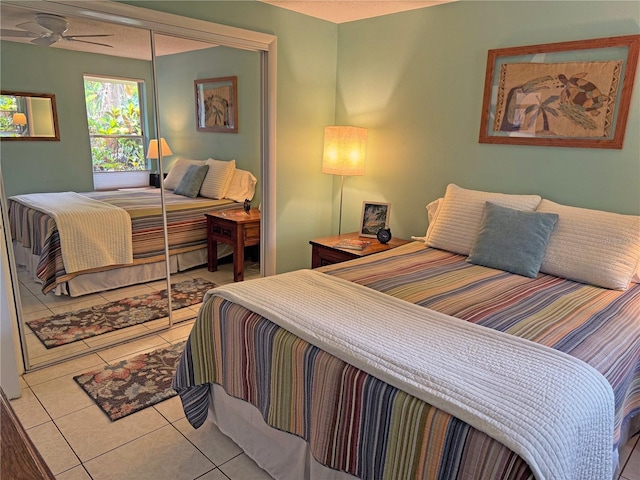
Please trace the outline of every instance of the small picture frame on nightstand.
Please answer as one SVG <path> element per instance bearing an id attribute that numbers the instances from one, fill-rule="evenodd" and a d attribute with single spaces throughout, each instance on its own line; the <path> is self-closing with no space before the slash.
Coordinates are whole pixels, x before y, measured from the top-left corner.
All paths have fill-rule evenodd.
<path id="1" fill-rule="evenodd" d="M 388 228 L 389 222 L 391 204 L 378 202 L 364 201 L 363 203 L 361 216 L 359 236 L 363 237 L 376 238 L 378 231 L 382 228 Z"/>

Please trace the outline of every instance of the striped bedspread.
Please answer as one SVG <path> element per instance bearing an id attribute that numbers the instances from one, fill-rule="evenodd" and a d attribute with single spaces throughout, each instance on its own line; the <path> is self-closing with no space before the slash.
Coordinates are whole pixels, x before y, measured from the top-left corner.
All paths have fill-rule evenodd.
<path id="1" fill-rule="evenodd" d="M 131 218 L 124 209 L 74 192 L 55 192 L 53 193 L 40 193 L 12 196 L 11 200 L 33 209 L 42 211 L 54 219 L 61 239 L 61 252 L 66 269 L 70 273 L 106 266 L 128 264 L 132 262 L 133 258 L 131 240 Z M 110 228 L 103 228 L 108 224 Z"/>
<path id="2" fill-rule="evenodd" d="M 47 293 L 55 289 L 57 285 L 65 282 L 84 271 L 71 273 L 66 270 L 61 253 L 60 237 L 55 220 L 45 213 L 25 206 L 9 199 L 9 222 L 13 240 L 27 248 L 40 259 L 36 274 L 43 283 L 42 292 Z M 162 223 L 160 189 L 149 189 L 136 191 L 104 191 L 83 193 L 84 196 L 116 206 L 126 210 L 131 218 L 133 261 L 132 266 L 164 260 L 164 239 Z M 202 197 L 190 198 L 165 192 L 165 200 L 167 211 L 167 225 L 170 253 L 175 254 L 206 248 L 206 220 L 204 213 L 220 209 L 242 208 L 241 204 L 228 200 L 215 200 Z M 105 270 L 99 268 L 88 271 Z"/>
<path id="3" fill-rule="evenodd" d="M 230 395 L 245 399 L 257 407 L 269 425 L 298 435 L 308 441 L 314 457 L 321 463 L 364 479 L 430 478 L 517 479 L 533 478 L 533 472 L 522 458 L 484 432 L 344 362 L 239 305 L 215 296 L 204 303 L 188 342 L 174 383 L 180 388 L 185 411 L 190 415 L 206 414 L 210 381 L 221 384 Z M 463 256 L 426 248 L 418 242 L 385 253 L 319 269 L 324 272 L 455 317 L 537 342 L 587 362 L 605 377 L 614 391 L 615 412 L 611 451 L 637 430 L 640 407 L 640 340 L 637 327 L 640 316 L 640 285 L 633 285 L 626 292 L 607 290 L 545 275 L 532 279 L 466 263 Z"/>

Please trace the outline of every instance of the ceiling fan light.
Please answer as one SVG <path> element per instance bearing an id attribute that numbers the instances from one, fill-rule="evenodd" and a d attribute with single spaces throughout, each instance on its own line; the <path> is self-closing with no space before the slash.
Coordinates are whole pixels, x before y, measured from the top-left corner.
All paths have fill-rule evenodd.
<path id="1" fill-rule="evenodd" d="M 58 15 L 43 13 L 37 13 L 36 16 L 36 22 L 41 26 L 59 35 L 65 33 L 68 28 L 68 24 L 67 19 L 63 17 Z"/>

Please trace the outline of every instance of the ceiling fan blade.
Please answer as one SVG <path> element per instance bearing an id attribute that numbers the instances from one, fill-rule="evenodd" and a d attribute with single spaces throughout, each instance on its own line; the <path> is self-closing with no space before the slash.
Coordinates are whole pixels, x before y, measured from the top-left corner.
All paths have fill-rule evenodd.
<path id="1" fill-rule="evenodd" d="M 101 43 L 75 39 L 67 37 L 62 37 L 66 40 L 69 41 L 80 42 L 90 44 L 107 47 L 112 48 L 114 47 L 111 45 Z"/>
<path id="2" fill-rule="evenodd" d="M 37 23 L 33 22 L 27 22 L 16 25 L 16 27 L 27 31 L 37 35 L 49 35 L 54 32 L 49 29 L 44 27 Z"/>
<path id="3" fill-rule="evenodd" d="M 98 34 L 94 35 L 63 35 L 63 38 L 71 40 L 74 40 L 78 38 L 91 37 L 106 37 L 113 36 L 113 34 Z"/>
<path id="4" fill-rule="evenodd" d="M 14 30 L 0 29 L 0 36 L 5 37 L 11 37 L 32 38 L 37 36 L 37 35 L 33 33 L 23 30 Z"/>
<path id="5" fill-rule="evenodd" d="M 34 39 L 30 42 L 30 43 L 41 46 L 49 46 L 57 42 L 57 40 L 53 38 L 49 37 L 38 37 Z"/>

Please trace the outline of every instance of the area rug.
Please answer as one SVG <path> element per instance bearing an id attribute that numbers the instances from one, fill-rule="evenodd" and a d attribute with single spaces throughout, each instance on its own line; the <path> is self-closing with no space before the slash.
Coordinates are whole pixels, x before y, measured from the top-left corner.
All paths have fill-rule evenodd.
<path id="1" fill-rule="evenodd" d="M 113 421 L 120 419 L 178 394 L 171 387 L 173 376 L 185 343 L 183 341 L 176 344 L 144 354 L 139 355 L 102 368 L 73 377 L 78 384 L 96 403 L 107 415 Z"/>
<path id="2" fill-rule="evenodd" d="M 72 312 L 67 312 L 40 319 L 27 322 L 29 326 L 44 345 L 48 349 L 75 342 L 83 339 L 154 320 L 168 316 L 167 290 L 165 289 L 154 293 L 140 295 L 119 300 Z M 175 310 L 202 302 L 203 297 L 207 290 L 214 288 L 215 284 L 200 278 L 172 284 L 172 309 Z"/>

